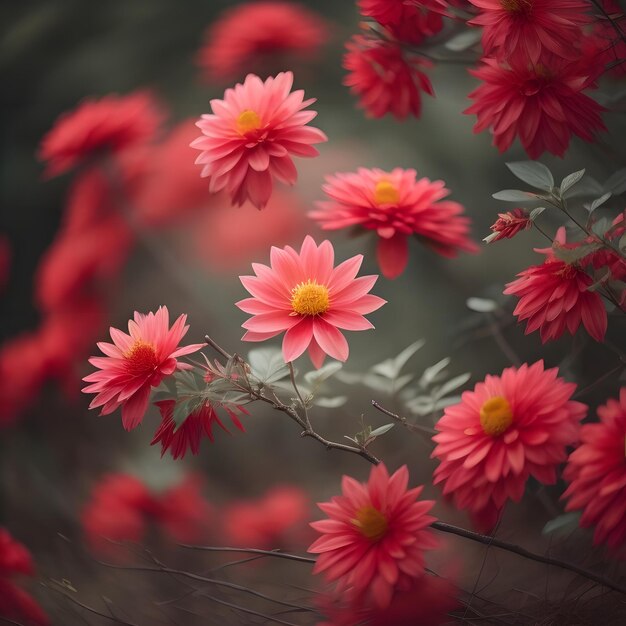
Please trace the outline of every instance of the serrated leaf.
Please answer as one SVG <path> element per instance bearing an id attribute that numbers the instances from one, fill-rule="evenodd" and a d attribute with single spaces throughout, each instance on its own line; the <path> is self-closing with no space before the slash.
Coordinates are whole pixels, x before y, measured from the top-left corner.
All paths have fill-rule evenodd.
<path id="1" fill-rule="evenodd" d="M 530 213 L 529 218 L 531 221 L 535 221 L 546 209 L 546 207 L 535 207 Z"/>
<path id="2" fill-rule="evenodd" d="M 492 197 L 497 200 L 508 202 L 524 202 L 533 201 L 540 197 L 536 194 L 519 190 L 511 189 L 505 189 L 493 194 Z"/>
<path id="3" fill-rule="evenodd" d="M 552 249 L 556 258 L 568 264 L 573 264 L 579 261 L 591 253 L 602 247 L 600 243 L 594 241 L 593 243 L 583 244 L 572 249 L 559 246 L 554 246 Z"/>
<path id="4" fill-rule="evenodd" d="M 569 530 L 578 525 L 580 517 L 580 513 L 576 512 L 569 512 L 555 518 L 546 523 L 542 530 L 542 534 L 549 534 L 556 531 L 563 530 Z"/>
<path id="5" fill-rule="evenodd" d="M 498 304 L 494 301 L 490 299 L 479 298 L 475 297 L 467 298 L 466 305 L 470 310 L 481 313 L 486 313 L 494 311 L 498 308 Z"/>
<path id="6" fill-rule="evenodd" d="M 248 360 L 251 370 L 252 376 L 265 385 L 281 380 L 289 375 L 289 367 L 284 361 L 281 350 L 277 348 L 260 348 L 249 351 L 248 355 Z"/>
<path id="7" fill-rule="evenodd" d="M 599 207 L 603 204 L 612 196 L 612 192 L 606 192 L 601 196 L 595 199 L 589 204 L 584 205 L 590 214 L 592 213 Z"/>
<path id="8" fill-rule="evenodd" d="M 472 28 L 464 31 L 452 37 L 445 43 L 445 47 L 450 50 L 456 52 L 460 52 L 468 49 L 482 39 L 480 29 L 476 29 Z"/>
<path id="9" fill-rule="evenodd" d="M 393 423 L 389 423 L 375 429 L 370 432 L 369 437 L 378 437 L 386 433 L 394 427 L 396 425 Z"/>
<path id="10" fill-rule="evenodd" d="M 519 179 L 536 188 L 546 191 L 551 191 L 554 186 L 554 178 L 549 168 L 542 163 L 535 161 L 523 161 L 521 162 L 511 162 L 506 164 L 510 171 Z"/>
<path id="11" fill-rule="evenodd" d="M 578 184 L 583 177 L 585 173 L 585 168 L 574 172 L 564 177 L 561 183 L 560 188 L 560 193 L 562 197 L 567 191 L 573 187 Z"/>
<path id="12" fill-rule="evenodd" d="M 609 191 L 614 195 L 620 195 L 626 191 L 626 168 L 622 168 L 610 176 L 604 184 L 603 186 L 604 190 Z"/>

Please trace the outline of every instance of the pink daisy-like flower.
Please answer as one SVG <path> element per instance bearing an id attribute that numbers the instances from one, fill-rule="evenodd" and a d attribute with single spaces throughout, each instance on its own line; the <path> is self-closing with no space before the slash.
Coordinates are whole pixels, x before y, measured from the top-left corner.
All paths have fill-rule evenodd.
<path id="1" fill-rule="evenodd" d="M 431 456 L 441 461 L 434 474 L 434 484 L 443 483 L 443 493 L 451 498 L 458 508 L 469 510 L 477 525 L 487 531 L 494 526 L 507 500 L 519 501 L 523 495 L 526 482 L 531 475 L 545 485 L 556 482 L 556 467 L 566 459 L 566 446 L 577 441 L 580 421 L 585 415 L 587 406 L 570 399 L 576 388 L 575 384 L 566 382 L 558 376 L 558 368 L 544 370 L 543 360 L 530 365 L 525 364 L 518 368 L 513 367 L 505 369 L 500 377 L 489 375 L 472 390 L 463 392 L 460 403 L 446 408 L 436 427 L 438 433 L 433 438 L 437 445 Z"/>
<path id="2" fill-rule="evenodd" d="M 381 24 L 386 26 L 390 24 L 400 24 L 410 18 L 416 13 L 430 11 L 444 14 L 448 4 L 445 0 L 358 0 L 357 4 L 362 15 L 367 17 L 371 17 Z"/>
<path id="3" fill-rule="evenodd" d="M 562 58 L 577 58 L 579 54 L 574 43 L 581 40 L 582 32 L 581 27 L 590 21 L 589 4 L 581 0 L 468 0 L 481 10 L 480 14 L 468 23 L 483 27 L 482 45 L 486 56 L 495 56 L 498 61 L 504 61 L 537 64 L 547 52 Z"/>
<path id="4" fill-rule="evenodd" d="M 567 511 L 582 510 L 581 527 L 595 527 L 594 544 L 606 543 L 611 548 L 620 548 L 626 541 L 626 387 L 622 387 L 618 399 L 609 399 L 606 404 L 598 408 L 599 423 L 586 424 L 582 426 L 580 434 L 581 445 L 571 454 L 564 472 L 564 477 L 570 484 L 562 497 L 569 499 L 566 507 Z"/>
<path id="5" fill-rule="evenodd" d="M 39 159 L 47 162 L 46 176 L 51 177 L 64 173 L 86 159 L 109 151 L 117 153 L 129 147 L 145 142 L 154 136 L 163 118 L 160 108 L 151 95 L 143 91 L 125 96 L 110 95 L 97 100 L 86 100 L 73 111 L 63 114 L 43 139 L 39 151 Z"/>
<path id="6" fill-rule="evenodd" d="M 532 228 L 532 222 L 528 213 L 524 208 L 514 208 L 513 210 L 502 213 L 498 213 L 498 218 L 495 223 L 491 226 L 492 233 L 483 239 L 487 244 L 505 238 L 512 238 L 522 230 Z"/>
<path id="7" fill-rule="evenodd" d="M 275 77 L 270 77 L 264 82 L 257 76 L 249 74 L 243 83 L 225 91 L 224 100 L 214 99 L 210 101 L 213 113 L 203 115 L 197 124 L 204 135 L 191 142 L 192 147 L 201 151 L 195 162 L 203 166 L 201 176 L 209 178 L 209 190 L 214 193 L 226 189 L 234 204 L 241 205 L 248 199 L 258 208 L 264 208 L 272 193 L 274 178 L 291 186 L 297 181 L 297 172 L 291 156 L 312 157 L 319 155 L 313 145 L 328 140 L 324 132 L 307 124 L 318 114 L 314 111 L 304 111 L 315 99 L 304 100 L 304 90 L 291 91 L 294 75 L 290 72 L 281 72 Z"/>
<path id="8" fill-rule="evenodd" d="M 595 291 L 588 290 L 594 281 L 580 266 L 562 261 L 555 257 L 552 248 L 535 250 L 545 254 L 547 258 L 542 265 L 532 266 L 518 274 L 518 279 L 507 284 L 503 294 L 514 295 L 520 299 L 514 311 L 519 321 L 528 320 L 525 335 L 540 329 L 542 343 L 558 338 L 567 330 L 572 336 L 582 323 L 589 334 L 597 341 L 602 341 L 607 329 L 607 313 L 600 295 Z M 565 230 L 561 227 L 555 239 L 555 246 L 571 247 L 579 244 L 565 244 Z"/>
<path id="9" fill-rule="evenodd" d="M 194 344 L 178 348 L 180 342 L 187 332 L 189 327 L 185 325 L 187 315 L 181 315 L 169 328 L 169 313 L 167 307 L 160 307 L 156 313 L 151 312 L 146 315 L 136 312 L 128 324 L 129 335 L 115 328 L 109 328 L 113 344 L 100 341 L 97 345 L 106 356 L 89 358 L 89 362 L 100 370 L 87 376 L 83 380 L 90 383 L 82 392 L 97 394 L 90 404 L 90 408 L 102 407 L 100 415 L 110 414 L 122 405 L 122 421 L 125 429 L 130 430 L 138 426 L 147 410 L 151 388 L 159 385 L 162 380 L 184 366 L 178 362 L 176 358 L 198 351 L 205 344 Z"/>
<path id="10" fill-rule="evenodd" d="M 305 7 L 295 3 L 282 1 L 257 1 L 237 5 L 224 11 L 210 27 L 207 32 L 205 44 L 198 54 L 197 62 L 206 72 L 209 79 L 227 80 L 239 78 L 245 70 L 256 69 L 261 70 L 268 62 L 289 59 L 289 63 L 293 64 L 294 59 L 308 60 L 315 56 L 327 40 L 329 27 L 323 18 Z"/>
<path id="11" fill-rule="evenodd" d="M 408 237 L 414 235 L 442 256 L 455 257 L 460 250 L 474 252 L 478 249 L 468 236 L 469 219 L 462 214 L 464 209 L 459 203 L 442 199 L 449 194 L 443 181 L 431 181 L 426 178 L 416 179 L 416 170 L 397 168 L 388 173 L 380 169 L 359 168 L 356 173 L 340 173 L 326 178 L 327 183 L 322 188 L 331 200 L 317 203 L 319 210 L 308 212 L 309 216 L 318 221 L 323 229 L 332 230 L 357 226 L 370 230 L 375 230 L 378 236 L 377 258 L 383 275 L 389 278 L 395 278 L 403 272 L 408 261 Z"/>
<path id="12" fill-rule="evenodd" d="M 464 113 L 477 115 L 474 134 L 489 128 L 493 129 L 493 143 L 502 153 L 509 148 L 517 135 L 530 158 L 537 159 L 545 150 L 560 157 L 568 148 L 571 136 L 576 135 L 589 142 L 593 141 L 595 132 L 606 129 L 600 114 L 606 109 L 582 92 L 591 85 L 588 74 L 576 63 L 567 63 L 557 58 L 545 64 L 531 65 L 502 66 L 494 58 L 483 58 L 482 67 L 469 72 L 484 83 L 468 95 L 475 101 Z"/>
<path id="13" fill-rule="evenodd" d="M 437 519 L 427 514 L 434 505 L 433 501 L 416 501 L 424 487 L 408 489 L 409 472 L 405 465 L 390 476 L 383 463 L 371 469 L 368 483 L 363 484 L 347 476 L 342 479 L 342 495 L 333 497 L 330 502 L 318 503 L 319 507 L 330 519 L 313 522 L 310 526 L 323 535 L 308 548 L 309 552 L 319 554 L 312 573 L 323 572 L 328 581 L 339 581 L 340 589 L 347 592 L 347 597 L 361 598 L 369 595 L 376 606 L 383 608 L 389 606 L 395 590 L 408 589 L 415 578 L 424 574 L 424 551 L 435 548 L 438 542 L 428 527 Z"/>
<path id="14" fill-rule="evenodd" d="M 359 99 L 359 103 L 369 117 L 380 118 L 390 112 L 397 120 L 406 119 L 410 114 L 418 118 L 421 113 L 421 91 L 434 97 L 434 92 L 430 80 L 422 70 L 431 67 L 431 63 L 422 57 L 404 52 L 400 43 L 356 34 L 346 44 L 347 51 L 343 59 L 343 67 L 349 72 L 343 82 Z"/>
<path id="15" fill-rule="evenodd" d="M 173 416 L 176 400 L 164 400 L 155 403 L 161 413 L 162 421 L 153 438 L 151 445 L 160 443 L 162 457 L 168 450 L 174 459 L 183 458 L 190 448 L 193 455 L 199 454 L 200 443 L 203 437 L 207 437 L 212 442 L 214 441 L 213 428 L 216 424 L 226 432 L 229 432 L 220 419 L 214 406 L 209 401 L 203 404 L 186 417 L 184 421 L 177 427 Z M 239 430 L 244 431 L 244 428 L 235 412 L 227 407 L 223 407 L 231 419 L 233 423 Z M 243 408 L 239 407 L 239 411 L 246 412 Z"/>
<path id="16" fill-rule="evenodd" d="M 349 355 L 348 343 L 339 329 L 356 331 L 372 329 L 373 325 L 363 316 L 380 308 L 387 301 L 369 293 L 378 277 L 373 275 L 355 278 L 363 259 L 362 255 L 355 256 L 334 267 L 334 248 L 327 239 L 318 246 L 309 235 L 304 240 L 299 253 L 289 246 L 282 249 L 271 247 L 270 267 L 256 263 L 251 264 L 256 276 L 241 276 L 240 281 L 253 297 L 235 303 L 244 312 L 254 315 L 241 326 L 247 330 L 242 339 L 246 341 L 262 341 L 276 336 L 285 331 L 282 347 L 284 362 L 294 361 L 307 350 L 315 367 L 320 368 L 326 355 L 343 362 Z"/>

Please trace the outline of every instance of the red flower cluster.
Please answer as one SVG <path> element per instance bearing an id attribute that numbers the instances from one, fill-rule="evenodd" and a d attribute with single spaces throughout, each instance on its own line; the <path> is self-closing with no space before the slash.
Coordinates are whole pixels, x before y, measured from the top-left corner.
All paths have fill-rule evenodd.
<path id="1" fill-rule="evenodd" d="M 513 210 L 498 214 L 498 219 L 491 227 L 492 233 L 482 240 L 489 243 L 506 238 L 512 238 L 522 230 L 528 229 L 532 227 L 532 222 L 528 213 L 524 208 L 515 208 Z"/>
<path id="2" fill-rule="evenodd" d="M 13 582 L 13 578 L 20 575 L 34 576 L 34 568 L 31 556 L 27 549 L 13 538 L 5 528 L 0 527 L 0 618 L 17 621 L 27 626 L 46 626 L 49 622 L 48 618 L 36 601 L 25 591 Z"/>

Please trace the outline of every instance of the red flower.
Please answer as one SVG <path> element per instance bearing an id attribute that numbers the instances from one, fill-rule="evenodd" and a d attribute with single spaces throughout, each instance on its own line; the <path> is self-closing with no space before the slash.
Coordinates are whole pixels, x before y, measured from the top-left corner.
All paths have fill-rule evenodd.
<path id="1" fill-rule="evenodd" d="M 421 90 L 434 97 L 434 92 L 429 79 L 421 69 L 430 67 L 431 63 L 415 55 L 404 54 L 400 43 L 355 34 L 346 45 L 347 52 L 344 56 L 343 66 L 349 73 L 342 82 L 359 98 L 359 103 L 368 116 L 378 118 L 390 113 L 397 119 L 401 120 L 411 115 L 419 117 L 421 113 Z"/>
<path id="2" fill-rule="evenodd" d="M 509 148 L 517 135 L 530 158 L 537 159 L 545 150 L 561 157 L 568 148 L 571 136 L 576 135 L 589 142 L 594 141 L 594 132 L 607 129 L 599 115 L 606 109 L 583 93 L 584 89 L 590 86 L 588 73 L 581 70 L 577 63 L 568 64 L 558 59 L 552 59 L 544 64 L 532 65 L 501 66 L 495 59 L 484 57 L 482 67 L 469 72 L 484 82 L 468 96 L 476 102 L 463 112 L 477 115 L 477 122 L 474 128 L 475 134 L 492 127 L 494 136 L 493 143 L 502 153 Z"/>
<path id="3" fill-rule="evenodd" d="M 512 238 L 522 230 L 532 228 L 532 222 L 527 211 L 522 208 L 515 208 L 513 210 L 498 214 L 499 218 L 491 227 L 492 232 L 489 236 L 485 237 L 483 241 L 490 243 L 505 238 Z"/>
<path id="4" fill-rule="evenodd" d="M 138 92 L 127 96 L 108 95 L 98 100 L 85 100 L 73 111 L 63 114 L 43 139 L 39 151 L 39 159 L 47 162 L 46 175 L 50 177 L 62 174 L 85 160 L 111 152 L 117 153 L 131 146 L 145 142 L 154 136 L 162 119 L 160 108 L 149 93 Z"/>
<path id="5" fill-rule="evenodd" d="M 279 1 L 257 1 L 238 5 L 224 11 L 207 31 L 205 44 L 198 53 L 197 62 L 206 72 L 208 79 L 228 80 L 241 78 L 244 72 L 261 72 L 267 69 L 266 65 L 277 57 L 287 59 L 291 66 L 297 59 L 306 60 L 314 58 L 328 38 L 329 27 L 323 18 L 305 7 L 291 2 Z"/>

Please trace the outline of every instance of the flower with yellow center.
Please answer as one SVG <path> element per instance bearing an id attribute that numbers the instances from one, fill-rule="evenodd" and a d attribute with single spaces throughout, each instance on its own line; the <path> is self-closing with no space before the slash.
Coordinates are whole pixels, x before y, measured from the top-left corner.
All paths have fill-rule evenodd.
<path id="1" fill-rule="evenodd" d="M 327 311 L 330 305 L 330 300 L 328 288 L 324 285 L 320 285 L 314 280 L 309 279 L 297 285 L 292 289 L 291 304 L 293 311 L 290 315 L 308 315 L 310 316 L 322 314 Z"/>
<path id="2" fill-rule="evenodd" d="M 386 180 L 381 180 L 376 185 L 374 191 L 374 200 L 377 205 L 386 204 L 397 204 L 399 201 L 399 193 L 396 187 L 390 182 Z"/>
<path id="3" fill-rule="evenodd" d="M 489 435 L 496 437 L 501 435 L 509 428 L 513 421 L 513 414 L 509 403 L 503 396 L 497 396 L 487 400 L 482 406 L 480 410 L 480 422 L 484 432 Z"/>
<path id="4" fill-rule="evenodd" d="M 138 375 L 147 373 L 157 368 L 158 362 L 154 346 L 150 343 L 140 340 L 136 340 L 133 344 L 124 354 L 127 371 L 133 375 Z"/>
<path id="5" fill-rule="evenodd" d="M 356 518 L 352 520 L 352 524 L 359 530 L 363 536 L 375 542 L 383 538 L 388 531 L 388 521 L 384 514 L 371 505 L 367 505 L 359 509 L 356 513 Z"/>
<path id="6" fill-rule="evenodd" d="M 240 113 L 236 120 L 236 126 L 238 131 L 241 135 L 245 135 L 250 132 L 259 129 L 262 125 L 262 121 L 259 115 L 255 111 L 247 109 Z"/>

